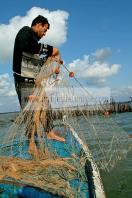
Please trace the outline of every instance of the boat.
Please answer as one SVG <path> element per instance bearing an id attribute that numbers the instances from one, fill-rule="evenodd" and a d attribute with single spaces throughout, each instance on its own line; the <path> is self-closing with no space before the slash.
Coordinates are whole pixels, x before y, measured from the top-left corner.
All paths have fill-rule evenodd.
<path id="1" fill-rule="evenodd" d="M 69 185 L 72 187 L 67 187 L 67 191 L 66 189 L 61 190 L 53 189 L 54 192 L 52 192 L 52 189 L 47 190 L 47 191 L 42 189 L 37 186 L 31 184 L 21 179 L 18 180 L 10 177 L 3 177 L 0 182 L 0 197 L 3 198 L 8 197 L 31 198 L 56 197 L 72 197 L 101 198 L 105 198 L 105 194 L 102 183 L 98 168 L 97 167 L 93 160 L 89 150 L 88 148 L 79 137 L 75 131 L 69 126 L 67 126 L 67 132 L 65 132 L 66 143 L 59 142 L 52 140 L 47 140 L 47 143 L 49 150 L 51 149 L 55 151 L 57 155 L 58 156 L 65 161 L 71 158 L 72 161 L 74 161 L 75 165 L 74 167 L 79 168 L 81 167 L 82 170 L 77 170 L 77 174 L 73 177 L 75 178 L 71 179 L 70 180 Z M 21 153 L 21 158 L 26 159 L 30 158 L 29 154 L 27 149 L 29 144 L 28 139 L 25 139 L 23 143 L 23 150 Z M 17 148 L 17 143 L 15 148 L 15 146 L 13 147 L 15 155 L 15 158 L 19 157 L 20 159 L 20 153 L 17 154 L 15 151 Z M 79 166 L 78 163 L 80 163 L 80 158 L 85 159 Z M 67 168 L 72 170 L 70 163 L 66 166 L 70 166 Z M 76 148 L 73 153 L 73 143 L 74 145 L 74 149 Z M 5 165 L 3 162 L 3 167 L 6 166 L 6 162 Z M 71 192 L 68 189 L 72 189 L 73 192 Z M 12 153 L 8 153 L 10 157 L 10 155 Z M 65 170 L 63 174 L 66 174 Z M 64 175 L 65 178 L 68 175 Z M 10 166 L 7 169 L 9 168 L 11 170 Z M 12 159 L 10 159 L 11 163 Z M 15 166 L 14 164 L 14 168 L 15 170 Z M 80 175 L 79 171 L 81 171 Z M 37 137 L 36 140 L 37 142 Z"/>

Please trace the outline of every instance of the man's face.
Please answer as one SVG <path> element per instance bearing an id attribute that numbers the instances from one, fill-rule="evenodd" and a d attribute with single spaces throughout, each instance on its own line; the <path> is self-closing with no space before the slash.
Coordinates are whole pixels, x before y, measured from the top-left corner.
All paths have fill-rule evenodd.
<path id="1" fill-rule="evenodd" d="M 38 23 L 36 26 L 36 32 L 40 38 L 41 38 L 46 35 L 46 33 L 48 29 L 48 24 L 46 24 Z"/>

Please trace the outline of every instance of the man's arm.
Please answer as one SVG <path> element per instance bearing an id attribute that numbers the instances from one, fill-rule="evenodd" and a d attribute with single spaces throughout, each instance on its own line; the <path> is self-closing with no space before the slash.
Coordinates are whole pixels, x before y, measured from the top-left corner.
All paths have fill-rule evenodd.
<path id="1" fill-rule="evenodd" d="M 52 57 L 57 59 L 57 61 L 60 60 L 60 54 L 58 49 L 52 46 L 46 44 L 38 43 L 38 41 L 31 29 L 28 27 L 24 27 L 19 33 L 17 37 L 19 38 L 17 38 L 19 41 L 19 46 L 22 52 L 25 52 L 33 54 L 45 54 L 47 57 L 52 56 Z"/>

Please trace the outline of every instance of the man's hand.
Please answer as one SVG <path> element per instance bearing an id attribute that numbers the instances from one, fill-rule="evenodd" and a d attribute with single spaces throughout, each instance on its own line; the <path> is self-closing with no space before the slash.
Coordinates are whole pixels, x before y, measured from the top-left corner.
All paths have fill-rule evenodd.
<path id="1" fill-rule="evenodd" d="M 63 64 L 63 60 L 62 62 L 61 57 L 58 49 L 53 47 L 53 51 L 52 56 L 59 64 Z"/>
<path id="2" fill-rule="evenodd" d="M 55 57 L 59 55 L 60 55 L 59 50 L 58 49 L 53 47 L 53 51 L 52 56 Z"/>

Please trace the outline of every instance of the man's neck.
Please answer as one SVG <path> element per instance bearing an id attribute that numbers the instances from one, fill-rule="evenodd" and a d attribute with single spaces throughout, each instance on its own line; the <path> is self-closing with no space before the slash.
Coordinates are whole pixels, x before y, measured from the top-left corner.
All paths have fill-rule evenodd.
<path id="1" fill-rule="evenodd" d="M 31 28 L 32 30 L 35 34 L 38 40 L 40 40 L 40 38 L 37 33 L 37 31 L 35 26 L 32 26 Z"/>

